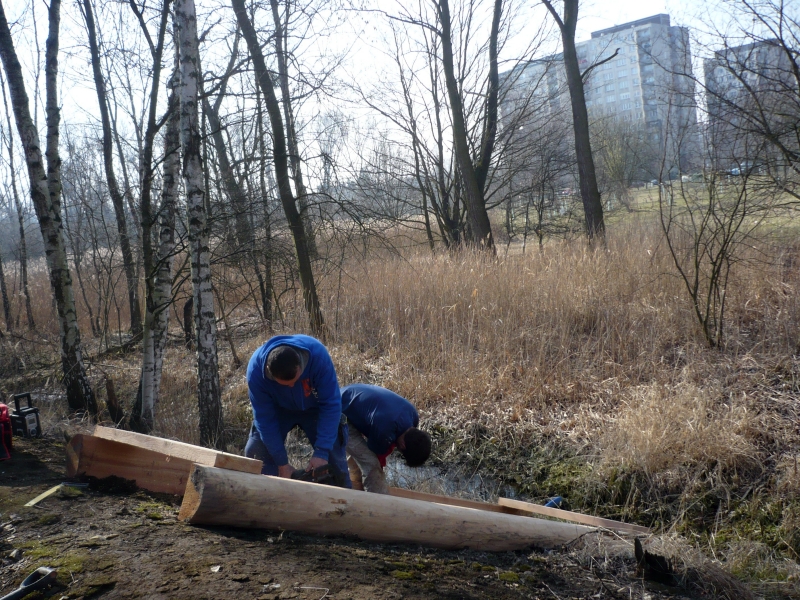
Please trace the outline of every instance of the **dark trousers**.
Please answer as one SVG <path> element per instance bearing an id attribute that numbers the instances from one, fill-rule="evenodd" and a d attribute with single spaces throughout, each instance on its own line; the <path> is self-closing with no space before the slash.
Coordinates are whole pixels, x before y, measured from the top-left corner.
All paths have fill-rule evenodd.
<path id="1" fill-rule="evenodd" d="M 298 426 L 302 429 L 313 447 L 316 442 L 318 413 L 314 411 L 296 412 L 284 411 L 278 414 L 279 429 L 284 442 L 289 431 Z M 245 450 L 245 456 L 259 460 L 263 462 L 261 474 L 278 476 L 278 466 L 261 439 L 257 429 L 253 424 Z M 348 476 L 348 468 L 345 450 L 348 441 L 347 424 L 343 422 L 339 426 L 338 434 L 327 460 L 337 466 L 345 476 L 345 484 L 347 488 L 353 487 Z"/>

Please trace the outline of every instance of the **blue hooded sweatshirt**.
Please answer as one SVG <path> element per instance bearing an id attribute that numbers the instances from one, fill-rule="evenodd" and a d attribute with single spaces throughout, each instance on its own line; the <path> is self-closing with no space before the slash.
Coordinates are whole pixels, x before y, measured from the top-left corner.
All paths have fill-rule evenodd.
<path id="1" fill-rule="evenodd" d="M 279 429 L 277 415 L 283 413 L 318 411 L 317 434 L 313 456 L 326 460 L 335 442 L 341 417 L 341 396 L 333 362 L 325 346 L 313 337 L 302 335 L 274 336 L 255 351 L 249 362 L 246 376 L 254 417 L 254 424 L 269 453 L 278 465 L 288 464 L 288 459 L 283 438 Z M 308 353 L 308 359 L 300 378 L 292 387 L 281 385 L 265 376 L 265 364 L 270 350 L 281 345 L 289 346 Z"/>
<path id="2" fill-rule="evenodd" d="M 353 426 L 367 438 L 368 448 L 378 456 L 386 454 L 391 446 L 396 443 L 398 437 L 410 428 L 418 426 L 419 420 L 418 412 L 412 403 L 401 396 L 387 389 L 377 386 L 365 384 L 352 384 L 341 389 L 342 411 Z"/>

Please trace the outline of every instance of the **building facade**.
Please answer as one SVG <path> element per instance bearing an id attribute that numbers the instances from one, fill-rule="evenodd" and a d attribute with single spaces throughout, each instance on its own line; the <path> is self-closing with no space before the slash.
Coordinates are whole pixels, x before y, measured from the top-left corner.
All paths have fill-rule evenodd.
<path id="1" fill-rule="evenodd" d="M 761 172 L 766 170 L 785 169 L 791 166 L 792 156 L 800 156 L 797 132 L 800 127 L 800 95 L 798 91 L 798 76 L 784 46 L 777 40 L 760 40 L 755 42 L 721 49 L 704 62 L 704 78 L 708 116 L 709 168 L 737 175 L 751 169 Z"/>
<path id="2" fill-rule="evenodd" d="M 650 144 L 666 157 L 667 169 L 671 174 L 689 170 L 696 152 L 695 131 L 697 120 L 689 33 L 686 27 L 671 26 L 669 14 L 661 14 L 591 33 L 591 39 L 575 43 L 581 71 L 588 73 L 584 81 L 585 100 L 591 123 L 608 120 L 625 125 L 630 130 L 638 127 Z M 524 128 L 525 112 L 535 121 L 557 113 L 566 113 L 571 124 L 571 109 L 562 55 L 558 54 L 519 65 L 502 76 L 505 87 L 502 108 L 505 119 L 516 117 Z"/>

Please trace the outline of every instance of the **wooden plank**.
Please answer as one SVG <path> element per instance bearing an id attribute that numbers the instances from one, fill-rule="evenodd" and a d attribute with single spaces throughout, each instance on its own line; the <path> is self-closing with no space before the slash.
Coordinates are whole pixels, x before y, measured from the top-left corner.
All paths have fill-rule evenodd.
<path id="1" fill-rule="evenodd" d="M 595 529 L 574 524 L 530 518 L 383 494 L 375 494 L 275 477 L 262 476 L 198 465 L 194 465 L 178 518 L 194 524 L 221 525 L 291 530 L 321 535 L 331 534 L 355 536 L 365 540 L 394 543 L 411 543 L 450 549 L 469 548 L 490 551 L 518 550 L 533 547 L 556 547 Z"/>
<path id="2" fill-rule="evenodd" d="M 58 484 L 31 500 L 24 505 L 26 507 L 30 507 L 34 506 L 39 502 L 60 490 L 63 484 Z"/>
<path id="3" fill-rule="evenodd" d="M 415 491 L 394 487 L 389 487 L 390 496 L 437 503 L 447 505 L 508 514 L 518 514 L 518 511 L 495 504 L 484 502 L 456 498 L 440 495 Z"/>
<path id="4" fill-rule="evenodd" d="M 649 528 L 633 524 L 629 524 L 617 521 L 539 505 L 521 501 L 505 498 L 499 498 L 498 503 L 500 506 L 512 508 L 524 513 L 534 514 L 552 517 L 560 519 L 623 532 L 645 534 L 650 534 Z"/>
<path id="5" fill-rule="evenodd" d="M 260 474 L 262 465 L 261 461 L 250 459 L 245 457 L 185 443 L 118 429 L 96 426 L 93 435 L 100 438 L 136 446 L 195 463 L 246 472 Z"/>
<path id="6" fill-rule="evenodd" d="M 142 448 L 138 446 L 92 436 L 74 435 L 67 446 L 67 473 L 69 477 L 86 476 L 101 478 L 115 476 L 135 481 L 137 486 L 150 491 L 180 495 L 184 493 L 186 485 L 193 463 L 189 460 Z"/>

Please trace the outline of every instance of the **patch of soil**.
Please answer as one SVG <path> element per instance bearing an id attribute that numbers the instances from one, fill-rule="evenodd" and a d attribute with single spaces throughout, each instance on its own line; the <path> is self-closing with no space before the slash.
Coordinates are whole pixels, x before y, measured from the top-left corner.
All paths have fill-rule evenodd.
<path id="1" fill-rule="evenodd" d="M 0 465 L 0 594 L 10 593 L 39 565 L 58 568 L 58 582 L 49 589 L 31 594 L 26 598 L 130 598 L 171 599 L 230 598 L 336 600 L 417 599 L 616 598 L 676 598 L 675 590 L 646 589 L 635 577 L 634 558 L 598 570 L 575 558 L 569 550 L 550 552 L 510 552 L 444 551 L 413 546 L 366 543 L 351 539 L 315 537 L 288 532 L 192 526 L 176 521 L 181 498 L 133 490 L 123 481 L 95 482 L 84 488 L 66 487 L 29 508 L 23 504 L 66 480 L 63 440 L 16 440 L 12 459 Z"/>

